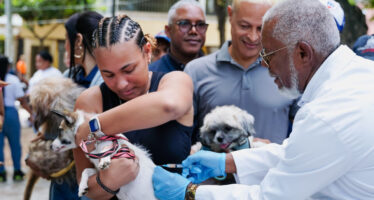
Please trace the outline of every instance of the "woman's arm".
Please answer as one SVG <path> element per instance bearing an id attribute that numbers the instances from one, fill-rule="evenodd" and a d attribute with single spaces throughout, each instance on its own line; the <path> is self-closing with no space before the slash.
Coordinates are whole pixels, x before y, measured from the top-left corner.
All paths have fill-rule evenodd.
<path id="1" fill-rule="evenodd" d="M 126 184 L 135 179 L 138 173 L 139 167 L 137 163 L 137 160 L 125 159 L 118 159 L 112 160 L 110 165 L 108 169 L 102 170 L 100 172 L 100 178 L 102 183 L 107 187 L 114 191 Z M 75 107 L 76 110 L 82 110 L 89 113 L 98 113 L 102 112 L 102 100 L 101 93 L 99 87 L 93 87 L 86 90 L 81 94 L 77 100 Z M 88 183 L 88 191 L 87 196 L 92 199 L 110 199 L 113 195 L 109 193 L 104 190 L 97 184 L 96 179 L 96 175 L 94 175 L 89 178 Z M 92 164 L 86 157 L 83 151 L 79 147 L 73 150 L 74 159 L 76 163 L 77 179 L 79 184 L 83 170 L 87 168 L 95 168 Z M 76 137 L 76 142 L 79 146 L 80 141 L 87 138 L 88 133 L 81 134 L 78 130 Z M 82 128 L 80 126 L 79 130 Z"/>
<path id="2" fill-rule="evenodd" d="M 172 120 L 180 120 L 181 123 L 188 126 L 192 126 L 193 120 L 193 109 L 192 105 L 193 99 L 193 84 L 191 78 L 183 72 L 171 72 L 163 76 L 161 80 L 157 91 L 140 96 L 129 101 L 121 105 L 107 111 L 98 116 L 102 131 L 107 135 L 114 135 L 118 133 L 126 132 L 134 130 L 149 128 L 160 125 Z M 80 131 L 88 133 L 89 132 L 88 123 L 84 123 Z M 189 119 L 185 119 L 187 114 Z"/>

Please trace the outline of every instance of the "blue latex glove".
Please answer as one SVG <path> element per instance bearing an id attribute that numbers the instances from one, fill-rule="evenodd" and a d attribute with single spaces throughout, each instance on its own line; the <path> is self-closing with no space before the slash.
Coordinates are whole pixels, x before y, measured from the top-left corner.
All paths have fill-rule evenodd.
<path id="1" fill-rule="evenodd" d="M 185 196 L 186 189 L 188 185 L 191 181 L 176 173 L 172 173 L 165 170 L 161 167 L 157 166 L 158 167 L 155 167 L 152 179 L 154 191 L 156 197 L 161 200 L 184 200 Z"/>
<path id="2" fill-rule="evenodd" d="M 216 153 L 214 152 L 202 150 L 188 157 L 182 162 L 183 170 L 182 176 L 186 177 L 191 181 L 196 184 L 200 183 L 212 177 L 221 176 L 226 176 L 225 170 L 225 166 L 226 154 L 224 153 Z"/>

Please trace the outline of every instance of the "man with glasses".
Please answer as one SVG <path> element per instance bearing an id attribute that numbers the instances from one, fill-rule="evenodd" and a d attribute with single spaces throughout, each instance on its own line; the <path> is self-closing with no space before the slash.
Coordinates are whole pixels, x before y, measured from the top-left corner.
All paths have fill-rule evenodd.
<path id="1" fill-rule="evenodd" d="M 349 47 L 340 44 L 340 35 L 334 20 L 327 8 L 315 0 L 286 0 L 272 7 L 266 14 L 263 21 L 262 40 L 267 65 L 279 89 L 288 90 L 297 90 L 300 108 L 295 117 L 293 130 L 289 138 L 282 145 L 270 144 L 260 148 L 240 150 L 227 154 L 201 151 L 187 158 L 182 164 L 185 178 L 179 175 L 172 174 L 159 167 L 155 168 L 153 179 L 155 194 L 158 199 L 169 199 L 224 200 L 228 199 L 255 200 L 302 200 L 306 199 L 351 200 L 374 199 L 374 120 L 374 62 L 356 55 Z M 236 173 L 238 184 L 222 186 L 194 185 L 210 177 L 225 175 L 225 173 Z"/>
<path id="2" fill-rule="evenodd" d="M 226 41 L 219 51 L 213 54 L 191 61 L 186 67 L 185 72 L 191 76 L 194 82 L 194 105 L 197 122 L 193 137 L 193 143 L 199 138 L 198 128 L 202 126 L 204 116 L 217 106 L 228 105 L 235 105 L 248 112 L 254 116 L 256 133 L 255 137 L 265 139 L 264 142 L 270 142 L 280 143 L 288 136 L 290 123 L 289 116 L 291 105 L 293 105 L 293 101 L 285 97 L 281 96 L 269 73 L 267 68 L 261 65 L 261 59 L 258 54 L 262 48 L 261 43 L 261 21 L 262 17 L 272 4 L 270 0 L 233 0 L 232 6 L 228 6 L 228 11 L 231 28 L 231 41 Z"/>
<path id="3" fill-rule="evenodd" d="M 200 3 L 194 0 L 181 0 L 176 3 L 169 9 L 168 16 L 168 25 L 165 26 L 165 33 L 170 39 L 170 45 L 169 52 L 157 61 L 150 64 L 148 68 L 152 71 L 168 72 L 177 70 L 182 71 L 187 63 L 194 59 L 203 56 L 201 49 L 205 42 L 205 37 L 208 26 L 205 21 L 205 14 Z"/>

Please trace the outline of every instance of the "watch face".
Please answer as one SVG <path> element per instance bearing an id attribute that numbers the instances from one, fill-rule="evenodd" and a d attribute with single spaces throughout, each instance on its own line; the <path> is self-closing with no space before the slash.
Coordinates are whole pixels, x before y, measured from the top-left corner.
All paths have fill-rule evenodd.
<path id="1" fill-rule="evenodd" d="M 91 132 L 97 132 L 99 129 L 99 124 L 97 119 L 95 117 L 93 120 L 92 118 L 89 122 L 89 127 Z"/>

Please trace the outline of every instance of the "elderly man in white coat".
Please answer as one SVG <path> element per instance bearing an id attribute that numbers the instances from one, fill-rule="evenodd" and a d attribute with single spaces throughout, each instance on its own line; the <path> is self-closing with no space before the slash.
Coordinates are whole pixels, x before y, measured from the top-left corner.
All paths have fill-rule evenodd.
<path id="1" fill-rule="evenodd" d="M 346 45 L 340 45 L 339 32 L 329 11 L 316 0 L 286 0 L 276 5 L 267 12 L 263 20 L 262 41 L 264 49 L 261 53 L 263 63 L 269 67 L 270 74 L 275 78 L 275 82 L 283 93 L 291 97 L 301 97 L 299 103 L 301 107 L 295 117 L 293 130 L 288 140 L 281 145 L 271 143 L 261 148 L 241 150 L 227 154 L 223 154 L 201 151 L 187 158 L 183 163 L 185 177 L 167 172 L 160 168 L 156 168 L 153 177 L 154 190 L 157 197 L 161 199 L 196 199 L 200 200 L 219 199 L 265 199 L 278 200 L 327 199 L 374 199 L 374 62 L 357 56 Z M 195 185 L 208 178 L 223 175 L 227 173 L 236 173 L 238 184 L 221 186 Z"/>

